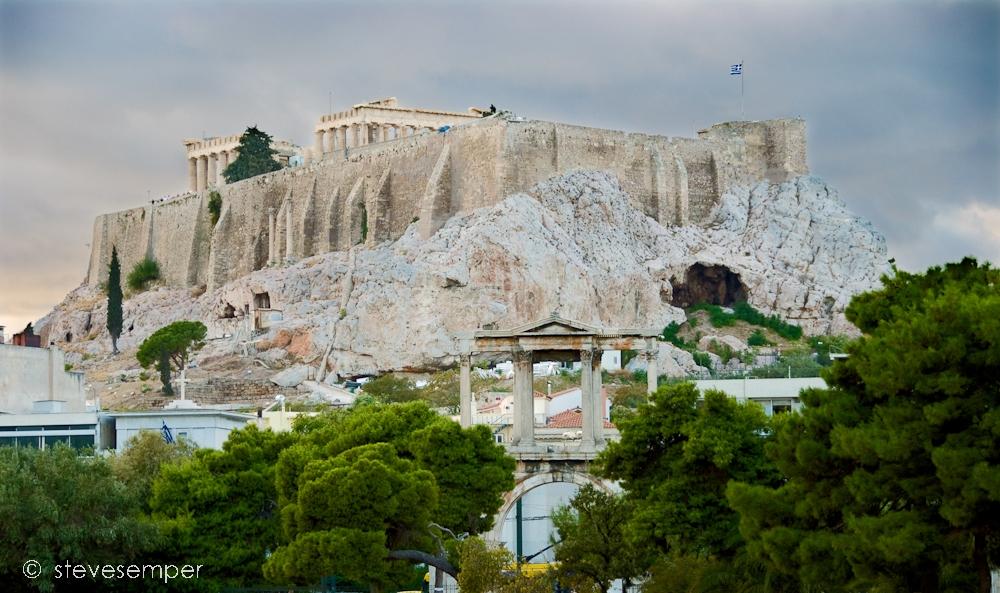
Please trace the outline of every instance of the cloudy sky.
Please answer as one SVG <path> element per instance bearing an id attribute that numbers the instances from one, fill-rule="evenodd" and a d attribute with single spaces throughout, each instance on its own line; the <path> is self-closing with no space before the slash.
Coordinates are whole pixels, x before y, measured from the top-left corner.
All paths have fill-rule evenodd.
<path id="1" fill-rule="evenodd" d="M 835 2 L 448 2 L 61 2 L 0 0 L 0 323 L 15 331 L 42 315 L 85 277 L 94 216 L 138 205 L 151 197 L 182 192 L 188 180 L 182 138 L 238 133 L 252 123 L 275 135 L 308 145 L 312 123 L 327 110 L 331 91 L 335 110 L 375 97 L 396 96 L 406 105 L 459 109 L 492 103 L 525 116 L 617 129 L 689 136 L 701 127 L 739 116 L 739 82 L 727 75 L 730 63 L 744 61 L 747 118 L 801 116 L 808 120 L 811 170 L 833 184 L 852 209 L 873 221 L 887 237 L 890 252 L 904 268 L 919 269 L 970 254 L 1000 263 L 998 8 L 998 2 L 841 1 Z"/>

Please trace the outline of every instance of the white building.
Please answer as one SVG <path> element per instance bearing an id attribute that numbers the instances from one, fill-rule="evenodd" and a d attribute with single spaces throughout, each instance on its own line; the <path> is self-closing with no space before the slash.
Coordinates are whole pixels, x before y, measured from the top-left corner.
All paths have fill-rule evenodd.
<path id="1" fill-rule="evenodd" d="M 703 392 L 710 389 L 721 391 L 732 397 L 742 401 L 752 401 L 761 405 L 769 416 L 774 414 L 800 410 L 802 405 L 799 398 L 800 391 L 809 388 L 827 389 L 827 385 L 823 379 L 817 378 L 778 378 L 756 379 L 752 378 L 717 380 L 699 380 L 694 382 L 699 391 Z"/>
<path id="2" fill-rule="evenodd" d="M 245 427 L 248 423 L 257 420 L 255 415 L 222 410 L 191 407 L 135 412 L 109 412 L 108 416 L 114 418 L 115 441 L 113 448 L 120 452 L 127 448 L 129 441 L 140 432 L 146 430 L 161 431 L 165 424 L 176 441 L 185 440 L 198 447 L 204 448 L 221 449 L 231 431 Z"/>

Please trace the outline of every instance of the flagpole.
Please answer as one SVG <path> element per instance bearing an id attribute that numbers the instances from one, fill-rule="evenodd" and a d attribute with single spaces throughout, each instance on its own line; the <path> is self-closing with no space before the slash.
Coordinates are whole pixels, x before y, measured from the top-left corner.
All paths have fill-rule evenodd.
<path id="1" fill-rule="evenodd" d="M 741 59 L 740 66 L 741 94 L 741 121 L 745 121 L 744 98 L 744 79 L 743 66 L 743 62 Z"/>

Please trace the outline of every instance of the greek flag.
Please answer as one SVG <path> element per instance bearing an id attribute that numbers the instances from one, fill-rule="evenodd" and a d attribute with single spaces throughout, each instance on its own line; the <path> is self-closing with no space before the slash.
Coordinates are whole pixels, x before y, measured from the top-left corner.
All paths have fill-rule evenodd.
<path id="1" fill-rule="evenodd" d="M 166 424 L 165 421 L 162 421 L 161 433 L 166 443 L 171 444 L 175 442 L 170 429 Z"/>
<path id="2" fill-rule="evenodd" d="M 734 64 L 731 66 L 730 75 L 742 75 L 742 69 L 743 65 L 744 64 L 740 63 L 738 64 Z"/>

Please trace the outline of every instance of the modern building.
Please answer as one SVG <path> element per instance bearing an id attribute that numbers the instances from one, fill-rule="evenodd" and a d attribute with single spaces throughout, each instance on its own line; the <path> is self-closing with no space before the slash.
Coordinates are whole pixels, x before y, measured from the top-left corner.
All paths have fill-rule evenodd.
<path id="1" fill-rule="evenodd" d="M 11 344 L 0 344 L 0 414 L 37 414 L 38 402 L 43 402 L 41 410 L 58 410 L 64 413 L 77 413 L 86 411 L 86 405 L 83 373 L 67 371 L 64 353 L 57 348 L 24 347 Z"/>
<path id="2" fill-rule="evenodd" d="M 717 380 L 699 380 L 694 382 L 698 389 L 703 392 L 709 389 L 719 390 L 738 400 L 745 401 L 752 401 L 761 405 L 769 416 L 771 415 L 800 410 L 802 406 L 799 397 L 800 390 L 811 388 L 826 389 L 827 385 L 821 377 L 813 378 L 778 378 L 756 379 L 752 378 Z"/>
<path id="3" fill-rule="evenodd" d="M 191 406 L 157 410 L 134 412 L 109 412 L 105 414 L 114 420 L 115 441 L 108 446 L 121 453 L 127 448 L 130 440 L 143 431 L 162 431 L 165 425 L 176 441 L 186 440 L 196 447 L 205 448 L 220 449 L 232 431 L 245 427 L 248 423 L 256 421 L 256 415 L 223 410 L 200 408 Z"/>

